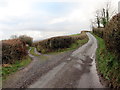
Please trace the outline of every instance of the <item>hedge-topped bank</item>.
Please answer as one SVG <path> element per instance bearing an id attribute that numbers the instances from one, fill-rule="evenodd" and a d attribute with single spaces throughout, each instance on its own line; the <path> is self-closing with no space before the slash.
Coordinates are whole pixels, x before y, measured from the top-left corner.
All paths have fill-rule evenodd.
<path id="1" fill-rule="evenodd" d="M 95 36 L 98 41 L 98 48 L 96 53 L 97 67 L 99 72 L 101 76 L 105 78 L 108 83 L 107 87 L 110 86 L 108 87 L 116 88 L 120 88 L 120 61 L 119 63 L 118 59 L 114 53 L 109 52 L 106 48 L 106 47 L 105 43 L 103 39 L 95 35 Z"/>
<path id="2" fill-rule="evenodd" d="M 112 87 L 117 88 L 119 87 L 120 89 L 120 13 L 112 17 L 112 19 L 111 19 L 103 30 L 102 33 L 103 33 L 103 37 L 101 39 L 100 36 L 101 38 L 100 34 L 97 34 L 101 32 L 100 29 L 100 28 L 93 31 L 93 33 L 97 35 L 96 37 L 98 40 L 99 47 L 97 51 L 97 57 L 98 65 L 98 69 L 105 79 L 106 78 L 109 82 L 110 83 L 109 86 Z M 100 37 L 97 37 L 98 36 Z"/>
<path id="3" fill-rule="evenodd" d="M 37 42 L 34 43 L 34 46 L 37 48 L 38 52 L 43 53 L 51 52 L 56 51 L 62 49 L 68 48 L 74 43 L 78 40 L 81 40 L 87 38 L 87 34 L 86 36 L 85 32 L 80 33 L 82 34 L 75 35 L 71 36 L 73 35 L 69 36 L 64 36 L 54 37 L 44 40 Z"/>
<path id="4" fill-rule="evenodd" d="M 15 62 L 15 60 L 21 60 L 25 55 L 26 57 L 27 53 L 26 43 L 21 41 L 20 39 L 12 39 L 8 40 L 3 40 L 2 43 L 2 62 L 3 64 L 10 63 L 10 64 Z"/>

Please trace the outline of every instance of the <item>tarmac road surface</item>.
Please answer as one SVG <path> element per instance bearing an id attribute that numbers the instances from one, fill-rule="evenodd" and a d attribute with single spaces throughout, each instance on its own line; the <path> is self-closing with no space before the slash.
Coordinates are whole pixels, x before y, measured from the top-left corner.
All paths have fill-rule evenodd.
<path id="1" fill-rule="evenodd" d="M 64 57 L 61 63 L 60 63 L 56 66 L 43 75 L 32 84 L 27 88 L 103 88 L 104 86 L 100 83 L 98 75 L 96 69 L 95 57 L 95 53 L 97 48 L 97 42 L 95 38 L 92 34 L 88 33 L 87 34 L 89 38 L 89 39 L 88 43 L 87 43 L 81 47 L 80 47 L 65 58 Z"/>

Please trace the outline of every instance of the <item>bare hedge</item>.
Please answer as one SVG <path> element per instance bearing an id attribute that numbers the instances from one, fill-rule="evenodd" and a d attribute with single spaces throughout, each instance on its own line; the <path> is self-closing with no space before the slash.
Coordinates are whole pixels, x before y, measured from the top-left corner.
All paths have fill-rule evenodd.
<path id="1" fill-rule="evenodd" d="M 104 38 L 106 45 L 108 49 L 109 50 L 115 53 L 119 54 L 120 57 L 120 13 L 116 15 L 115 15 L 110 21 L 105 28 L 104 33 Z"/>
<path id="2" fill-rule="evenodd" d="M 13 63 L 17 60 L 21 60 L 23 57 L 27 55 L 27 50 L 26 52 L 27 48 L 26 50 L 26 44 L 19 39 L 11 39 L 9 40 L 3 40 L 2 43 L 2 63 L 4 64 L 9 63 Z"/>
<path id="3" fill-rule="evenodd" d="M 93 28 L 93 33 L 94 33 L 105 40 L 105 43 L 108 50 L 114 53 L 116 53 L 116 55 L 120 56 L 120 46 L 119 48 L 120 44 L 120 13 L 114 16 L 113 17 L 108 23 L 105 28 Z"/>

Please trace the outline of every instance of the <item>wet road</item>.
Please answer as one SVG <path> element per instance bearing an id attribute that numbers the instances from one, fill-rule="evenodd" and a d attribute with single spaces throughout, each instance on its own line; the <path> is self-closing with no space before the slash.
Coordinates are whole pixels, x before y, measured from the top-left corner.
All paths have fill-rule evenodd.
<path id="1" fill-rule="evenodd" d="M 71 53 L 70 54 L 70 55 L 63 59 L 61 63 L 60 63 L 43 75 L 32 84 L 27 88 L 103 88 L 103 84 L 102 86 L 100 82 L 97 74 L 96 67 L 95 58 L 95 54 L 97 47 L 97 42 L 94 36 L 89 33 L 87 33 L 89 40 L 86 44 L 79 48 L 75 51 Z"/>

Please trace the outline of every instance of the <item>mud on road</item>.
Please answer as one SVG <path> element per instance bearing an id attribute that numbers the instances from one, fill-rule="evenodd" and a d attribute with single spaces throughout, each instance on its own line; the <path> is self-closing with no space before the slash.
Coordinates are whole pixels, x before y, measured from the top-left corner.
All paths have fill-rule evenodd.
<path id="1" fill-rule="evenodd" d="M 50 56 L 49 60 L 45 61 L 47 60 L 41 62 L 40 58 L 33 56 L 32 55 L 33 60 L 31 64 L 29 66 L 22 70 L 18 72 L 14 75 L 10 77 L 9 78 L 4 84 L 3 86 L 9 88 L 103 88 L 104 86 L 100 83 L 99 78 L 97 74 L 96 67 L 95 58 L 95 54 L 97 47 L 97 42 L 94 36 L 89 33 L 87 33 L 89 40 L 86 44 L 74 51 L 71 51 L 58 54 L 51 56 Z M 10 83 L 11 82 L 13 83 Z"/>

